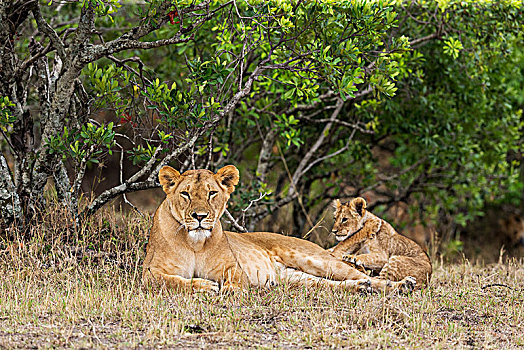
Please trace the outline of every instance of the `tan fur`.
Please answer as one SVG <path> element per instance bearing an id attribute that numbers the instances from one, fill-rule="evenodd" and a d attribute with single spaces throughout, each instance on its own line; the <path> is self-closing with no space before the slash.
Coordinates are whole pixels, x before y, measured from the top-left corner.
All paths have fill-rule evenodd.
<path id="1" fill-rule="evenodd" d="M 239 233 L 223 231 L 219 220 L 225 210 L 229 198 L 239 180 L 238 170 L 230 165 L 221 169 L 215 174 L 207 170 L 198 170 L 188 171 L 183 174 L 168 166 L 162 168 L 159 174 L 160 182 L 167 196 L 155 213 L 146 255 L 143 272 L 144 282 L 155 280 L 175 289 L 199 291 L 218 291 L 219 287 L 224 290 L 233 290 L 250 286 L 271 286 L 282 281 L 293 284 L 311 286 L 329 286 L 356 291 L 371 287 L 377 290 L 387 290 L 413 287 L 413 280 L 408 278 L 400 282 L 393 282 L 367 276 L 334 257 L 317 245 L 300 239 L 267 232 Z"/>
<path id="2" fill-rule="evenodd" d="M 418 286 L 429 282 L 432 271 L 431 263 L 427 255 L 420 246 L 408 238 L 397 233 L 390 224 L 366 210 L 366 202 L 363 198 L 359 197 L 345 204 L 335 201 L 335 222 L 332 232 L 340 243 L 331 250 L 332 254 L 337 258 L 371 270 L 382 278 L 398 281 L 408 276 L 416 277 Z"/>

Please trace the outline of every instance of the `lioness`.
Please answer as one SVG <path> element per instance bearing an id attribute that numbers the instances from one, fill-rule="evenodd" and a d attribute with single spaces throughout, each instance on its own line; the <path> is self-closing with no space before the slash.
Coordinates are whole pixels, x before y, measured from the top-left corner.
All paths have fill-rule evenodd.
<path id="1" fill-rule="evenodd" d="M 239 173 L 235 166 L 230 165 L 222 168 L 215 174 L 207 170 L 191 170 L 182 174 L 167 165 L 159 171 L 159 180 L 167 196 L 155 213 L 143 269 L 143 281 L 156 280 L 176 289 L 195 291 L 204 291 L 233 290 L 250 286 L 269 286 L 284 281 L 289 283 L 309 286 L 316 285 L 325 285 L 354 291 L 371 288 L 376 290 L 409 289 L 414 288 L 414 280 L 410 278 L 397 282 L 371 278 L 332 256 L 322 248 L 311 242 L 268 232 L 238 233 L 223 231 L 220 220 L 226 208 L 228 200 L 239 180 Z"/>
<path id="2" fill-rule="evenodd" d="M 432 266 L 428 256 L 418 244 L 396 232 L 390 224 L 366 210 L 366 202 L 363 198 L 358 197 L 345 204 L 341 204 L 339 200 L 335 200 L 335 222 L 332 232 L 340 243 L 330 250 L 335 257 L 343 260 L 358 268 L 362 267 L 370 270 L 381 278 L 386 278 L 391 280 L 398 281 L 408 276 L 414 276 L 419 284 L 428 283 L 432 272 Z"/>

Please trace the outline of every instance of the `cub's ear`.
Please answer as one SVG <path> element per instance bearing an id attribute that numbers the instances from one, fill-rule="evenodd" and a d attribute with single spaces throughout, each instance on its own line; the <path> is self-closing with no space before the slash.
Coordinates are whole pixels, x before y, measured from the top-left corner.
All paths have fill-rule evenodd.
<path id="1" fill-rule="evenodd" d="M 166 194 L 169 192 L 170 188 L 177 184 L 180 178 L 180 173 L 176 170 L 173 168 L 169 166 L 165 166 L 160 169 L 159 174 L 159 181 L 163 188 L 163 190 Z"/>
<path id="2" fill-rule="evenodd" d="M 219 184 L 225 187 L 230 195 L 234 190 L 239 181 L 239 171 L 234 165 L 228 165 L 220 169 L 219 169 L 215 175 L 214 174 L 215 178 Z"/>
<path id="3" fill-rule="evenodd" d="M 332 204 L 335 209 L 336 210 L 337 210 L 341 207 L 341 203 L 339 199 L 335 199 Z"/>
<path id="4" fill-rule="evenodd" d="M 363 216 L 365 212 L 366 207 L 366 203 L 365 199 L 361 197 L 357 197 L 350 202 L 350 208 L 351 212 L 360 216 Z"/>

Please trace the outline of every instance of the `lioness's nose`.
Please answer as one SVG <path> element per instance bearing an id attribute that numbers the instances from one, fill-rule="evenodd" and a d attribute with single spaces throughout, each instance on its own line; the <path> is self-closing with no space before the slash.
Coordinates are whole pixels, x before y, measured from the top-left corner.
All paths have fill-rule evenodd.
<path id="1" fill-rule="evenodd" d="M 200 222 L 201 221 L 209 215 L 206 213 L 201 213 L 193 212 L 191 216 Z"/>

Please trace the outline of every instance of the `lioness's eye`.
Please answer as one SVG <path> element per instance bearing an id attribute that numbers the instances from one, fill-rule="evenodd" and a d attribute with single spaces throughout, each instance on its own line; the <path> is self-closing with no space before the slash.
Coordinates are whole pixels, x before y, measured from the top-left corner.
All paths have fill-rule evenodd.
<path id="1" fill-rule="evenodd" d="M 341 222 L 344 223 L 348 220 L 347 218 L 343 218 Z"/>
<path id="2" fill-rule="evenodd" d="M 210 191 L 209 193 L 209 197 L 210 199 L 214 197 L 218 192 L 219 191 Z"/>
<path id="3" fill-rule="evenodd" d="M 186 198 L 189 199 L 189 197 L 190 197 L 188 192 L 184 191 L 183 191 L 179 193 L 181 194 L 181 195 Z"/>

